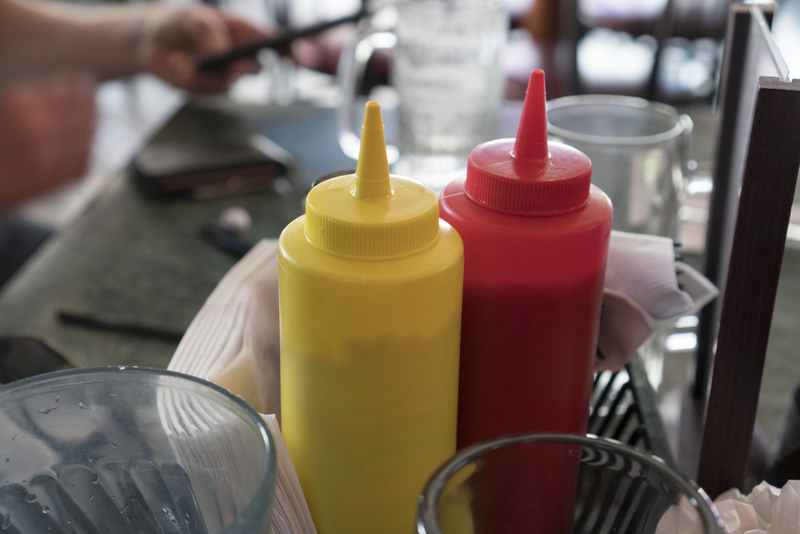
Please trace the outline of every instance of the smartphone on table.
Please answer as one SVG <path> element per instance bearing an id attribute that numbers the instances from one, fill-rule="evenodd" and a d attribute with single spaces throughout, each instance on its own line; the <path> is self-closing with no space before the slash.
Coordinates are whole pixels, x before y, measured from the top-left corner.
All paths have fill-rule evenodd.
<path id="1" fill-rule="evenodd" d="M 261 190 L 269 186 L 274 179 L 285 175 L 295 160 L 290 153 L 264 136 L 253 131 L 242 118 L 223 110 L 189 102 L 183 106 L 143 148 L 134 158 L 132 164 L 135 177 L 147 193 L 156 196 L 190 195 L 197 198 L 212 197 L 227 194 Z"/>

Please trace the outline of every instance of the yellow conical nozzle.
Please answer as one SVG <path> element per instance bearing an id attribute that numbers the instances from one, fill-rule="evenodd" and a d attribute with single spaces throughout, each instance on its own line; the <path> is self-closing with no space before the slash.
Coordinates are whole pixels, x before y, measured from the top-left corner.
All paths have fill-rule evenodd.
<path id="1" fill-rule="evenodd" d="M 392 194 L 389 170 L 380 105 L 376 102 L 367 102 L 363 123 L 359 155 L 355 177 L 355 189 L 354 194 L 356 198 L 366 200 L 385 198 L 390 198 Z"/>
<path id="2" fill-rule="evenodd" d="M 309 242 L 327 252 L 347 257 L 357 257 L 363 259 L 383 259 L 403 257 L 421 251 L 436 241 L 440 232 L 438 202 L 436 195 L 430 188 L 412 180 L 398 176 L 390 176 L 380 108 L 376 102 L 370 102 L 366 105 L 359 156 L 356 173 L 332 178 L 316 185 L 307 196 L 304 234 Z"/>

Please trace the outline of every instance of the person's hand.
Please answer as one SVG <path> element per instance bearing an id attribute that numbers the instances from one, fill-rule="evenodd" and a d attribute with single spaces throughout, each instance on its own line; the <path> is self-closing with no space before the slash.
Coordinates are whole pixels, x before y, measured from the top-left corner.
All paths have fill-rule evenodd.
<path id="1" fill-rule="evenodd" d="M 259 72 L 261 66 L 254 57 L 233 62 L 224 69 L 198 72 L 194 64 L 200 56 L 214 56 L 227 52 L 233 46 L 262 39 L 267 36 L 264 32 L 244 20 L 202 5 L 192 5 L 183 7 L 170 7 L 154 10 L 146 19 L 140 50 L 141 57 L 145 69 L 178 87 L 196 92 L 218 92 L 226 89 L 231 82 L 243 74 Z"/>
<path id="2" fill-rule="evenodd" d="M 25 199 L 48 191 L 60 185 L 83 176 L 87 171 L 96 121 L 95 97 L 96 85 L 90 76 L 77 73 L 64 73 L 34 81 L 18 82 L 0 89 L 0 210 L 9 207 Z"/>

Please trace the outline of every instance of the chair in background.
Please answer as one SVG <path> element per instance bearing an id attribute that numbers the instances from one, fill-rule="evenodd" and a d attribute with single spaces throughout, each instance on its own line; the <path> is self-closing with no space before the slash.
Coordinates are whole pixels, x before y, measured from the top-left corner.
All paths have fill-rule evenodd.
<path id="1" fill-rule="evenodd" d="M 571 49 L 561 57 L 570 59 L 574 94 L 589 92 L 619 93 L 675 103 L 685 101 L 709 100 L 713 87 L 714 74 L 717 67 L 716 48 L 724 37 L 727 8 L 732 0 L 651 0 L 634 3 L 618 0 L 557 0 L 559 12 L 558 26 L 564 42 L 561 47 Z M 593 46 L 610 47 L 628 57 L 621 66 L 619 61 L 610 68 L 596 69 L 595 63 L 600 64 L 609 53 L 597 55 L 598 62 L 584 60 Z M 696 76 L 699 68 L 707 70 L 706 83 L 692 89 L 685 87 L 686 83 L 675 79 L 677 70 L 686 62 L 691 62 Z M 623 67 L 630 71 L 624 79 L 614 82 L 615 75 Z M 547 0 L 534 0 L 538 2 L 553 3 Z M 579 57 L 585 58 L 579 65 Z"/>

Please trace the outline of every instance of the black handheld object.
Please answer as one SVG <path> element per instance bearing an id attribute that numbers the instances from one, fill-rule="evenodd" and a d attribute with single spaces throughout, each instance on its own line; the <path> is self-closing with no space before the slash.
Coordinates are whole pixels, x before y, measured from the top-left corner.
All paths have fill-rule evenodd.
<path id="1" fill-rule="evenodd" d="M 261 49 L 274 49 L 279 50 L 289 45 L 294 41 L 298 39 L 313 36 L 343 24 L 357 22 L 366 14 L 366 10 L 362 8 L 356 13 L 340 18 L 322 22 L 304 28 L 293 30 L 288 30 L 275 37 L 242 45 L 223 55 L 207 58 L 203 58 L 198 61 L 196 66 L 198 70 L 210 70 L 223 68 L 230 62 L 236 60 L 254 56 Z"/>
<path id="2" fill-rule="evenodd" d="M 202 237 L 219 248 L 227 252 L 239 260 L 252 249 L 253 244 L 244 239 L 235 232 L 222 227 L 218 224 L 209 224 L 201 227 L 200 231 Z"/>
<path id="3" fill-rule="evenodd" d="M 165 341 L 179 343 L 184 333 L 157 326 L 146 325 L 135 321 L 129 321 L 111 314 L 75 311 L 76 310 L 58 310 L 57 315 L 60 322 L 65 324 L 82 326 L 95 329 L 119 332 L 144 337 L 160 339 Z"/>

